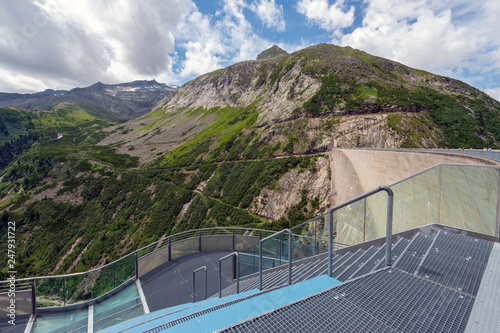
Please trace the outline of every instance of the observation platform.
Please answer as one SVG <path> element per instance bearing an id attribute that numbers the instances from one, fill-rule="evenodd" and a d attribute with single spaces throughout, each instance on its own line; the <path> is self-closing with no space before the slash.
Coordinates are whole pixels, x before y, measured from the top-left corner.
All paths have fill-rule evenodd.
<path id="1" fill-rule="evenodd" d="M 266 286 L 262 291 L 251 288 L 257 277 L 250 275 L 241 280 L 246 290 L 238 294 L 221 298 L 215 297 L 206 300 L 164 309 L 126 321 L 102 331 L 106 333 L 117 332 L 288 332 L 346 332 L 369 331 L 398 332 L 488 332 L 500 325 L 500 320 L 497 315 L 500 277 L 500 243 L 479 238 L 481 235 L 437 225 L 431 225 L 394 236 L 393 266 L 387 267 L 384 262 L 384 247 L 378 240 L 343 248 L 333 259 L 333 278 L 325 275 L 327 258 L 323 253 L 312 260 L 303 261 L 294 265 L 293 275 L 298 278 L 300 270 L 316 271 L 317 276 L 285 287 L 279 277 L 287 274 L 284 266 L 269 270 Z"/>
<path id="2" fill-rule="evenodd" d="M 270 231 L 238 228 L 215 228 L 195 230 L 170 236 L 102 267 L 86 272 L 53 277 L 39 277 L 17 280 L 17 325 L 13 329 L 0 320 L 0 330 L 9 332 L 71 332 L 125 332 L 140 326 L 141 332 L 218 330 L 222 332 L 275 331 L 298 332 L 310 331 L 459 332 L 487 332 L 500 326 L 499 306 L 500 256 L 500 166 L 446 165 L 442 164 L 386 187 L 373 190 L 333 208 L 327 213 L 276 234 Z M 0 317 L 5 318 L 6 281 L 0 284 Z M 192 288 L 192 276 L 202 265 L 208 274 L 205 297 L 202 271 L 196 274 L 196 294 Z M 219 257 L 236 252 L 240 260 L 226 260 L 218 272 Z M 234 274 L 242 270 L 236 263 L 252 266 L 236 283 Z M 253 309 L 251 299 L 274 305 Z M 263 274 L 254 273 L 256 263 L 263 259 Z M 222 276 L 222 298 L 218 297 L 218 273 Z M 256 248 L 264 243 L 261 257 L 255 260 Z M 327 279 L 331 285 L 323 285 L 320 279 Z M 390 240 L 391 246 L 385 247 L 386 240 Z"/>

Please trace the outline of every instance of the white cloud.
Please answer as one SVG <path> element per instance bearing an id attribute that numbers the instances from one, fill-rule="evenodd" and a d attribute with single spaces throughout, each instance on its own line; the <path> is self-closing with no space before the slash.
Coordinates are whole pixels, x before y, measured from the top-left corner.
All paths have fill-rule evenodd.
<path id="1" fill-rule="evenodd" d="M 2 80 L 0 80 L 0 91 L 5 92 L 3 91 L 23 92 L 42 91 L 49 88 L 41 79 L 21 74 L 15 71 L 12 71 L 0 68 L 0 77 L 2 77 Z"/>
<path id="2" fill-rule="evenodd" d="M 179 47 L 185 50 L 185 58 L 180 65 L 179 78 L 187 78 L 206 73 L 240 61 L 255 59 L 256 55 L 272 44 L 259 36 L 253 31 L 253 27 L 244 14 L 244 9 L 251 9 L 252 6 L 241 0 L 221 0 L 222 9 L 213 16 L 201 14 L 198 10 L 188 15 L 184 23 L 180 24 L 177 39 Z"/>
<path id="3" fill-rule="evenodd" d="M 496 87 L 498 88 L 493 88 L 485 89 L 484 92 L 498 101 L 500 101 L 500 87 Z"/>
<path id="4" fill-rule="evenodd" d="M 384 0 L 365 0 L 366 8 L 362 26 L 356 28 L 353 32 L 342 37 L 337 40 L 340 44 L 352 46 L 373 54 L 401 62 L 410 66 L 460 78 L 466 79 L 466 73 L 474 72 L 478 73 L 488 67 L 500 69 L 500 41 L 497 37 L 497 32 L 500 27 L 497 19 L 500 14 L 500 7 L 497 1 L 487 0 L 480 0 L 473 2 L 458 0 L 439 1 L 425 0 L 404 0 L 388 2 Z"/>
<path id="5" fill-rule="evenodd" d="M 339 0 L 330 5 L 328 0 L 300 0 L 297 5 L 297 11 L 302 14 L 305 15 L 310 22 L 317 25 L 323 29 L 332 32 L 336 32 L 340 29 L 348 27 L 352 25 L 354 20 L 355 9 L 353 5 L 349 7 L 348 12 L 343 0 Z"/>
<path id="6" fill-rule="evenodd" d="M 235 52 L 234 56 L 231 56 L 233 62 L 255 59 L 256 55 L 264 49 L 268 42 L 256 34 L 254 33 L 252 25 L 246 18 L 243 11 L 247 6 L 245 2 L 241 0 L 221 0 L 224 3 L 223 10 L 224 17 L 220 20 L 216 22 L 215 27 L 218 31 L 224 35 L 225 43 L 227 48 L 230 53 Z"/>
<path id="7" fill-rule="evenodd" d="M 102 1 L 82 0 L 69 2 L 64 0 L 19 0 L 4 3 L 0 15 L 0 34 L 8 37 L 0 39 L 0 67 L 24 76 L 40 77 L 45 83 L 49 77 L 58 78 L 59 84 L 50 88 L 60 88 L 62 84 L 75 81 L 83 85 L 101 81 L 110 83 L 127 81 L 140 78 L 151 78 L 161 76 L 171 76 L 172 58 L 168 55 L 175 52 L 175 36 L 178 24 L 183 21 L 186 15 L 196 8 L 191 0 L 146 0 L 142 1 L 128 0 L 116 0 Z M 5 82 L 12 81 L 11 77 L 0 79 Z"/>
<path id="8" fill-rule="evenodd" d="M 356 48 L 360 48 L 368 52 L 402 62 L 413 67 L 435 70 L 444 67 L 452 68 L 461 65 L 469 53 L 477 51 L 478 47 L 475 40 L 468 30 L 453 24 L 450 9 L 436 14 L 431 11 L 420 8 L 414 8 L 415 11 L 409 11 L 406 17 L 404 13 L 396 11 L 401 8 L 396 7 L 394 11 L 373 11 L 369 10 L 364 20 L 365 24 L 348 35 L 343 37 L 341 41 L 343 45 L 349 45 Z M 415 12 L 420 15 L 415 17 Z"/>
<path id="9" fill-rule="evenodd" d="M 255 1 L 249 8 L 256 13 L 267 28 L 274 28 L 278 31 L 285 31 L 285 23 L 284 19 L 283 6 L 281 5 L 278 6 L 274 0 L 260 0 L 259 2 Z"/>

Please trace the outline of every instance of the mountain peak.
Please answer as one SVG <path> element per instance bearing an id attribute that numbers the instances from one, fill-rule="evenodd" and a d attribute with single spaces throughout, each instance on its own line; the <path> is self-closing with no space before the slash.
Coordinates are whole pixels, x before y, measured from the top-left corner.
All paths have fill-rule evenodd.
<path id="1" fill-rule="evenodd" d="M 288 55 L 288 53 L 287 52 L 276 45 L 273 45 L 272 47 L 266 50 L 261 52 L 257 57 L 257 60 L 260 60 L 272 58 L 277 56 Z"/>

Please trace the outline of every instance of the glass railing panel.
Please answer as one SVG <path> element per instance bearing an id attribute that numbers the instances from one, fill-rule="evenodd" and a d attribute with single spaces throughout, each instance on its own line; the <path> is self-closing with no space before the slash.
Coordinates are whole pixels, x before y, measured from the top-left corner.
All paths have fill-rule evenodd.
<path id="1" fill-rule="evenodd" d="M 464 166 L 442 165 L 440 208 L 439 221 L 443 224 L 483 233 L 490 235 L 495 235 L 498 194 L 498 188 L 499 170 L 495 168 Z"/>
<path id="2" fill-rule="evenodd" d="M 104 267 L 98 271 L 99 273 L 92 289 L 92 298 L 96 298 L 101 296 L 114 289 L 121 285 L 135 276 L 135 257 L 134 252 L 109 265 Z"/>
<path id="3" fill-rule="evenodd" d="M 236 271 L 234 266 L 235 256 L 228 258 L 224 259 L 221 263 L 221 283 L 222 297 L 228 296 L 235 293 L 235 288 L 234 292 L 224 291 L 224 289 L 231 285 L 234 281 Z M 196 278 L 201 281 L 203 278 L 201 271 L 200 273 Z M 197 285 L 197 293 L 199 294 L 203 292 L 203 289 L 198 289 Z M 201 284 L 199 288 L 204 288 Z M 240 260 L 243 258 L 240 254 Z"/>
<path id="4" fill-rule="evenodd" d="M 254 273 L 258 272 L 259 266 L 259 260 L 258 253 L 254 254 L 249 254 L 241 252 L 240 251 L 239 260 L 239 267 L 240 277 L 246 276 Z M 263 259 L 263 264 L 266 264 L 266 266 L 269 266 L 265 260 Z"/>
<path id="5" fill-rule="evenodd" d="M 258 253 L 258 245 L 261 238 L 258 234 L 251 236 L 235 235 L 235 250 L 238 251 L 248 251 L 252 252 L 256 250 Z M 267 236 L 268 235 L 263 235 L 263 238 Z"/>
<path id="6" fill-rule="evenodd" d="M 221 250 L 231 251 L 233 247 L 233 237 L 231 233 L 226 235 L 206 235 L 201 238 L 202 251 L 217 251 Z"/>
<path id="7" fill-rule="evenodd" d="M 338 243 L 353 245 L 365 241 L 365 200 L 363 199 L 339 209 L 334 212 L 333 221 L 333 232 L 334 236 L 333 240 Z"/>
<path id="8" fill-rule="evenodd" d="M 132 253 L 114 263 L 113 265 L 115 269 L 115 288 L 135 277 L 135 255 L 136 254 Z"/>
<path id="9" fill-rule="evenodd" d="M 439 190 L 441 166 L 427 170 L 427 171 L 405 180 L 406 181 L 390 186 L 394 193 L 393 230 L 393 234 L 415 228 L 425 225 L 439 222 Z M 384 229 L 381 224 L 384 221 L 380 221 L 377 226 L 382 232 Z M 380 237 L 384 236 L 379 233 Z"/>
<path id="10" fill-rule="evenodd" d="M 39 279 L 35 281 L 36 295 L 36 307 L 38 308 L 58 306 L 65 306 L 67 297 L 66 286 L 66 282 L 64 278 L 47 278 L 43 279 Z"/>
<path id="11" fill-rule="evenodd" d="M 88 317 L 88 309 L 84 307 L 84 309 L 67 312 L 63 312 L 46 314 L 38 314 L 33 325 L 32 333 L 67 333 L 65 332 L 83 333 L 87 333 Z"/>
<path id="12" fill-rule="evenodd" d="M 26 315 L 31 314 L 32 308 L 32 304 L 31 281 L 24 281 L 20 282 L 0 284 L 0 318 L 9 318 L 8 315 L 11 314 L 15 315 L 14 317 Z M 10 299 L 16 300 L 13 306 Z"/>
<path id="13" fill-rule="evenodd" d="M 114 265 L 104 266 L 99 272 L 92 288 L 92 298 L 96 298 L 114 289 L 118 282 L 117 279 L 115 267 Z"/>
<path id="14" fill-rule="evenodd" d="M 186 239 L 175 242 L 171 244 L 172 252 L 172 259 L 175 259 L 183 256 L 186 255 L 194 253 L 199 252 L 199 237 L 194 237 L 192 238 Z"/>
<path id="15" fill-rule="evenodd" d="M 118 323 L 144 314 L 144 309 L 141 302 L 138 290 L 135 284 L 132 284 L 119 293 L 99 303 L 94 306 L 94 331 L 98 331 L 114 325 Z"/>
<path id="16" fill-rule="evenodd" d="M 327 213 L 316 217 L 304 224 L 293 229 L 294 237 L 293 256 L 293 260 L 297 260 L 309 257 L 328 251 L 328 237 L 329 213 Z"/>
<path id="17" fill-rule="evenodd" d="M 138 271 L 139 277 L 141 277 L 148 273 L 157 267 L 161 266 L 169 261 L 168 254 L 169 247 L 168 244 L 168 240 L 166 240 L 162 246 L 155 251 L 151 252 L 144 256 L 138 258 Z"/>
<path id="18" fill-rule="evenodd" d="M 270 268 L 265 264 L 268 263 L 273 267 L 279 266 L 283 264 L 287 264 L 288 258 L 288 235 L 283 235 L 283 234 L 267 240 L 262 243 L 263 265 L 263 269 Z"/>
<path id="19" fill-rule="evenodd" d="M 365 211 L 365 217 L 364 232 L 363 241 L 368 241 L 386 236 L 387 214 L 387 207 L 388 197 L 387 192 L 384 191 L 373 194 L 365 199 L 366 204 Z M 350 243 L 351 245 L 357 243 Z"/>

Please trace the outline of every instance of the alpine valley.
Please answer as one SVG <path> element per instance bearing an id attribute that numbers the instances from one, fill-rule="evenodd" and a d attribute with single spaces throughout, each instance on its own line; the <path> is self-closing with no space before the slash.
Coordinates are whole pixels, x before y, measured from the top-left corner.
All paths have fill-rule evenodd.
<path id="1" fill-rule="evenodd" d="M 289 54 L 275 46 L 259 55 L 256 60 L 242 62 L 201 76 L 177 88 L 151 81 L 117 85 L 96 84 L 90 87 L 66 91 L 48 91 L 34 95 L 0 94 L 0 215 L 0 253 L 7 256 L 7 221 L 16 222 L 17 268 L 20 277 L 83 271 L 104 264 L 168 235 L 190 229 L 219 226 L 240 226 L 275 230 L 295 225 L 327 210 L 332 205 L 334 173 L 329 154 L 330 147 L 409 148 L 500 148 L 500 103 L 482 92 L 462 82 L 415 69 L 350 48 L 321 44 Z M 6 268 L 2 268 L 0 278 L 5 280 Z"/>

